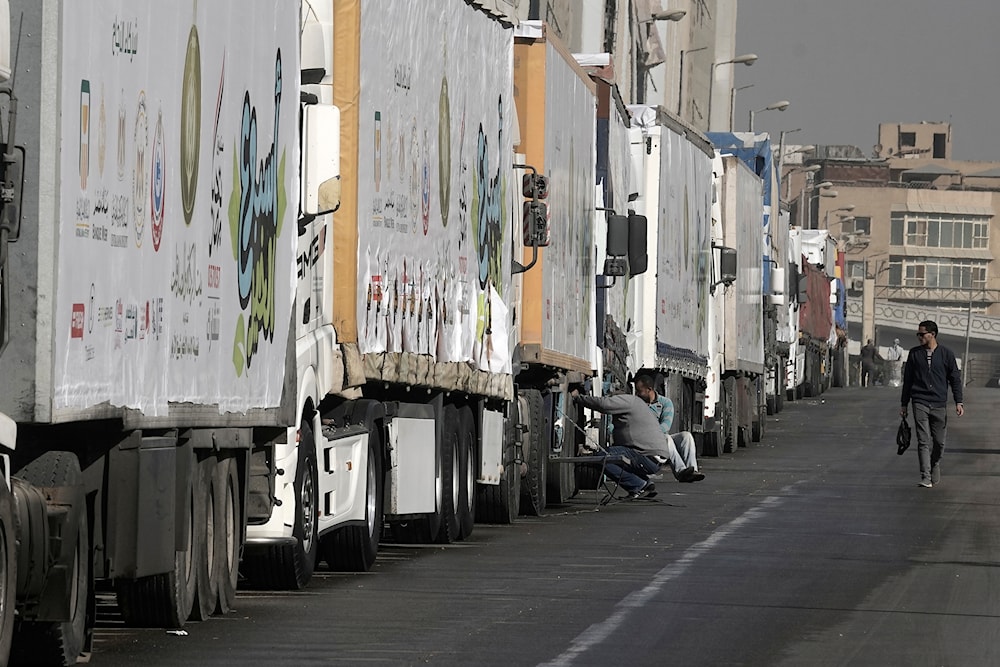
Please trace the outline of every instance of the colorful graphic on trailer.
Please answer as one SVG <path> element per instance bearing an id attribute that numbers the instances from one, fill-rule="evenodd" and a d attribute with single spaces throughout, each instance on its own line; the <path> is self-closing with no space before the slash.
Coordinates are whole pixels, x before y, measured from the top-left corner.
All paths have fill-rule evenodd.
<path id="1" fill-rule="evenodd" d="M 510 321 L 511 203 L 515 193 L 511 192 L 513 117 L 511 32 L 474 8 L 441 0 L 406 3 L 372 0 L 361 4 L 361 44 L 360 127 L 361 145 L 373 147 L 358 153 L 359 270 L 358 335 L 362 353 L 401 352 L 429 355 L 442 362 L 463 362 L 485 371 L 510 372 Z"/>
<path id="2" fill-rule="evenodd" d="M 298 2 L 278 0 L 265 21 L 237 1 L 165 3 L 142 0 L 127 4 L 99 0 L 63 6 L 61 99 L 79 101 L 79 112 L 60 114 L 61 172 L 80 176 L 59 180 L 59 262 L 57 269 L 56 409 L 84 409 L 105 404 L 164 416 L 172 402 L 214 406 L 221 412 L 277 407 L 280 403 L 295 284 L 295 223 L 287 219 L 298 208 L 288 198 L 298 190 L 286 165 L 298 164 L 296 77 L 283 76 L 283 56 L 292 67 L 298 52 Z M 104 170 L 105 147 L 112 149 L 114 166 Z M 113 116 L 107 132 L 105 109 Z M 203 106 L 202 97 L 217 102 Z"/>

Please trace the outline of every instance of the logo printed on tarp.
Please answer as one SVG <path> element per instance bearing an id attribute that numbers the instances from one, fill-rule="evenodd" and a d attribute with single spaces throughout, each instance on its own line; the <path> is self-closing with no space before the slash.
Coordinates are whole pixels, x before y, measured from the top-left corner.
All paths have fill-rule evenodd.
<path id="1" fill-rule="evenodd" d="M 230 229 L 234 258 L 237 264 L 237 285 L 241 311 L 237 319 L 233 350 L 233 362 L 238 377 L 250 366 L 262 338 L 272 342 L 275 330 L 275 300 L 277 240 L 281 232 L 281 223 L 287 203 L 284 187 L 285 153 L 277 156 L 282 79 L 281 51 L 277 51 L 275 63 L 273 141 L 267 154 L 258 162 L 258 134 L 257 107 L 252 104 L 249 90 L 244 93 L 241 129 L 234 155 L 234 187 L 229 206 Z"/>
<path id="2" fill-rule="evenodd" d="M 492 315 L 490 306 L 489 291 L 490 284 L 501 297 L 503 292 L 502 259 L 504 230 L 502 222 L 504 218 L 505 184 L 500 172 L 499 155 L 496 168 L 491 170 L 488 141 L 484 128 L 480 123 L 478 135 L 477 154 L 473 179 L 472 221 L 474 236 L 479 262 L 479 284 L 481 291 L 479 298 L 479 316 L 477 328 L 477 339 L 482 340 L 490 327 Z M 501 98 L 498 103 L 498 146 L 502 146 L 503 104 Z"/>
<path id="3" fill-rule="evenodd" d="M 72 303 L 71 326 L 71 338 L 76 339 L 84 339 L 85 307 L 83 303 Z"/>

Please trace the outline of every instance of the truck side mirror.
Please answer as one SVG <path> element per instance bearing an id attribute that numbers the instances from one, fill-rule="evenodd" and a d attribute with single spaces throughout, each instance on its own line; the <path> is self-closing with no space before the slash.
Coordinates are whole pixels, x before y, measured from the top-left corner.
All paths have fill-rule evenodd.
<path id="1" fill-rule="evenodd" d="M 734 248 L 724 247 L 720 249 L 720 281 L 728 286 L 736 280 L 737 276 L 737 252 Z"/>
<path id="2" fill-rule="evenodd" d="M 719 251 L 719 279 L 710 285 L 710 292 L 714 294 L 715 287 L 720 284 L 727 286 L 731 285 L 737 278 L 737 251 L 733 248 L 722 246 L 718 246 L 713 244 L 712 248 Z"/>
<path id="3" fill-rule="evenodd" d="M 629 247 L 629 218 L 621 215 L 610 215 L 607 220 L 607 232 L 606 255 L 613 257 L 622 257 L 628 255 Z"/>
<path id="4" fill-rule="evenodd" d="M 335 106 L 323 104 L 308 104 L 303 106 L 302 157 L 302 190 L 301 194 L 302 208 L 299 216 L 308 221 L 320 216 L 336 211 L 340 204 L 340 110 Z"/>
<path id="5" fill-rule="evenodd" d="M 549 178 L 533 171 L 522 176 L 522 196 L 529 199 L 523 203 L 523 242 L 525 246 L 547 247 L 550 243 L 549 213 L 548 205 L 544 200 L 548 197 L 549 185 Z"/>
<path id="6" fill-rule="evenodd" d="M 628 217 L 628 254 L 629 276 L 635 276 L 646 272 L 648 265 L 647 242 L 647 217 L 631 213 Z"/>

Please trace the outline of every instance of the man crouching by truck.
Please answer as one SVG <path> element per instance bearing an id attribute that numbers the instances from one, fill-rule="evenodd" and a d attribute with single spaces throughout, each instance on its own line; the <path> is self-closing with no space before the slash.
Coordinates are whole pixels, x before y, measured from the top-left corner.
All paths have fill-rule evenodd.
<path id="1" fill-rule="evenodd" d="M 623 463 L 609 461 L 605 466 L 605 473 L 620 484 L 628 493 L 630 498 L 650 498 L 656 495 L 655 484 L 648 478 L 664 465 L 670 465 L 678 482 L 696 482 L 705 478 L 698 470 L 693 450 L 688 452 L 686 457 L 681 456 L 672 439 L 662 432 L 657 417 L 650 408 L 648 399 L 638 395 L 657 397 L 648 378 L 641 376 L 636 378 L 636 395 L 623 393 L 604 397 L 583 396 L 574 388 L 571 395 L 581 406 L 611 415 L 613 428 L 612 434 L 613 444 L 606 453 L 610 457 L 622 457 Z"/>

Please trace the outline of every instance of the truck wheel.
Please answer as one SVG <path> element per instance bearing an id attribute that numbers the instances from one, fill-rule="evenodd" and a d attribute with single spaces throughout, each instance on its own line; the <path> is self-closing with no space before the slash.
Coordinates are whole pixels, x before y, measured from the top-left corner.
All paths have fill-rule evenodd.
<path id="1" fill-rule="evenodd" d="M 341 571 L 368 572 L 376 561 L 383 521 L 383 496 L 384 480 L 381 456 L 382 449 L 381 432 L 379 428 L 370 428 L 369 435 L 366 480 L 366 517 L 364 526 L 348 526 L 335 531 L 320 541 L 321 555 L 331 569 Z"/>
<path id="2" fill-rule="evenodd" d="M 9 488 L 0 482 L 0 665 L 8 664 L 13 633 L 15 614 L 15 599 L 17 580 L 16 524 L 14 518 L 14 498 Z"/>
<path id="3" fill-rule="evenodd" d="M 459 539 L 460 529 L 458 514 L 460 503 L 462 468 L 459 438 L 459 418 L 458 409 L 453 405 L 444 405 L 444 411 L 441 461 L 443 465 L 440 471 L 438 498 L 439 498 L 438 511 L 440 515 L 440 526 L 434 542 L 446 544 Z"/>
<path id="4" fill-rule="evenodd" d="M 509 525 L 515 522 L 520 510 L 521 484 L 521 464 L 518 453 L 518 433 L 519 417 L 518 402 L 514 400 L 511 404 L 511 414 L 505 422 L 503 461 L 503 470 L 498 484 L 481 484 L 477 489 L 476 520 L 480 522 Z"/>
<path id="5" fill-rule="evenodd" d="M 758 443 L 764 438 L 766 415 L 769 414 L 765 406 L 759 406 L 757 418 L 752 422 L 751 429 L 751 440 Z"/>
<path id="6" fill-rule="evenodd" d="M 191 483 L 182 516 L 186 517 L 187 549 L 176 551 L 173 572 L 134 579 L 119 579 L 115 581 L 116 598 L 126 625 L 134 627 L 153 627 L 182 628 L 191 615 L 196 596 L 197 584 L 197 555 L 200 551 L 196 529 L 195 510 L 198 468 L 195 457 L 191 454 L 190 473 Z"/>
<path id="7" fill-rule="evenodd" d="M 704 432 L 703 437 L 703 456 L 720 457 L 723 453 L 723 449 L 721 440 L 720 432 L 717 427 Z M 721 414 L 720 409 L 717 408 L 716 414 Z"/>
<path id="8" fill-rule="evenodd" d="M 724 453 L 732 453 L 739 447 L 739 432 L 737 414 L 736 382 L 734 378 L 727 378 L 723 384 L 723 420 L 721 426 L 721 436 Z"/>
<path id="9" fill-rule="evenodd" d="M 257 588 L 272 590 L 301 590 L 307 585 L 313 575 L 318 547 L 318 510 L 317 469 L 314 435 L 308 423 L 304 421 L 300 427 L 295 478 L 293 484 L 295 503 L 295 522 L 292 528 L 294 543 L 290 545 L 270 546 L 257 553 L 245 555 L 240 570 L 251 585 Z"/>
<path id="10" fill-rule="evenodd" d="M 577 490 L 575 469 L 577 464 L 561 460 L 574 456 L 576 452 L 575 429 L 575 423 L 582 423 L 582 419 L 571 419 L 568 415 L 563 423 L 568 424 L 562 435 L 563 444 L 558 457 L 547 458 L 547 481 L 546 504 L 564 504 L 576 495 Z M 547 429 L 549 438 L 555 437 L 555 430 L 546 419 L 543 428 Z M 547 455 L 551 448 L 545 445 L 548 438 L 543 440 L 543 449 Z M 551 415 L 552 411 L 547 402 L 545 404 L 546 414 Z M 568 398 L 566 403 L 571 403 Z"/>
<path id="11" fill-rule="evenodd" d="M 521 510 L 523 514 L 540 517 L 546 505 L 546 483 L 547 477 L 546 468 L 548 453 L 544 445 L 545 439 L 542 431 L 544 422 L 543 413 L 544 402 L 539 390 L 524 390 L 524 397 L 527 408 L 528 448 L 526 454 L 527 471 L 521 487 Z"/>
<path id="12" fill-rule="evenodd" d="M 215 531 L 216 511 L 215 486 L 213 482 L 216 460 L 214 456 L 208 456 L 197 463 L 198 470 L 192 485 L 196 488 L 194 510 L 195 525 L 194 532 L 196 541 L 192 546 L 195 557 L 196 583 L 196 596 L 190 619 L 198 621 L 206 620 L 215 612 L 218 596 L 217 560 Z"/>
<path id="13" fill-rule="evenodd" d="M 220 459 L 215 471 L 216 491 L 214 495 L 217 500 L 215 504 L 216 514 L 215 524 L 216 550 L 216 563 L 218 567 L 218 604 L 217 611 L 221 614 L 228 614 L 233 608 L 238 580 L 238 574 L 242 521 L 241 498 L 236 461 L 230 455 Z"/>
<path id="14" fill-rule="evenodd" d="M 471 536 L 474 528 L 474 520 L 476 513 L 476 489 L 478 441 L 472 409 L 466 405 L 459 408 L 459 433 L 458 442 L 461 466 L 459 502 L 457 509 L 459 528 L 459 539 L 463 540 Z"/>
<path id="15" fill-rule="evenodd" d="M 76 514 L 76 539 L 71 543 L 64 543 L 59 559 L 68 569 L 68 585 L 69 619 L 65 621 L 22 621 L 16 625 L 11 647 L 11 663 L 30 665 L 74 665 L 89 642 L 92 629 L 88 621 L 88 604 L 91 587 L 91 560 L 87 514 L 81 486 L 79 497 L 74 503 Z M 48 452 L 21 470 L 18 476 L 38 487 L 79 487 L 82 483 L 82 476 L 76 455 L 66 452 Z"/>

